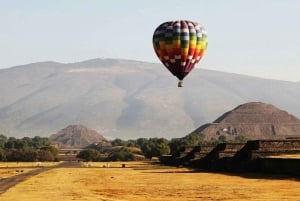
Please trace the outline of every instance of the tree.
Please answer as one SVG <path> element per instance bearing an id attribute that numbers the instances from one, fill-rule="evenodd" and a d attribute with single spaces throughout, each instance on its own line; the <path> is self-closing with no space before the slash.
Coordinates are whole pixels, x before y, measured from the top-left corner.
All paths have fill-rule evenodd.
<path id="1" fill-rule="evenodd" d="M 5 143 L 7 142 L 7 137 L 5 135 L 1 134 L 0 135 L 0 149 L 5 147 Z"/>
<path id="2" fill-rule="evenodd" d="M 51 151 L 46 149 L 41 149 L 40 151 L 39 149 L 38 156 L 38 161 L 54 161 L 56 157 L 55 157 Z"/>
<path id="3" fill-rule="evenodd" d="M 170 151 L 172 155 L 177 153 L 183 148 L 187 146 L 188 146 L 188 142 L 183 138 L 175 138 L 171 139 L 171 140 L 169 144 L 170 150 Z"/>
<path id="4" fill-rule="evenodd" d="M 101 159 L 101 155 L 100 152 L 94 149 L 87 149 L 82 151 L 75 157 L 80 158 L 86 161 L 99 161 Z"/>
<path id="5" fill-rule="evenodd" d="M 137 141 L 135 140 L 129 140 L 126 142 L 126 146 L 129 147 L 136 147 L 137 145 Z"/>
<path id="6" fill-rule="evenodd" d="M 23 148 L 32 147 L 32 138 L 27 137 L 23 137 L 25 138 L 22 138 L 23 146 Z"/>
<path id="7" fill-rule="evenodd" d="M 24 160 L 24 156 L 22 152 L 20 150 L 14 149 L 8 149 L 10 150 L 6 150 L 6 155 L 7 161 L 22 161 Z"/>
<path id="8" fill-rule="evenodd" d="M 42 147 L 41 150 L 46 150 L 50 151 L 53 155 L 54 156 L 56 157 L 58 153 L 58 149 L 56 147 L 52 146 L 45 146 L 47 147 Z"/>
<path id="9" fill-rule="evenodd" d="M 0 148 L 0 161 L 6 161 L 7 159 L 6 158 L 6 154 L 4 150 Z"/>
<path id="10" fill-rule="evenodd" d="M 187 137 L 179 138 L 175 138 L 171 139 L 170 144 L 169 142 L 170 149 L 172 154 L 178 153 L 182 148 L 189 146 L 197 146 L 207 144 L 207 143 L 205 140 L 205 135 L 201 133 L 193 133 L 186 136 Z"/>
<path id="11" fill-rule="evenodd" d="M 58 149 L 53 146 L 45 146 L 47 147 L 42 147 L 40 150 L 39 154 L 42 154 L 42 156 L 39 156 L 43 158 L 42 162 L 43 161 L 50 161 L 57 160 L 58 150 Z"/>
<path id="12" fill-rule="evenodd" d="M 168 154 L 170 153 L 170 149 L 168 140 L 167 140 L 163 138 L 150 138 L 149 140 L 142 145 L 141 149 L 145 157 L 150 159 L 153 157 L 158 157 L 162 155 Z"/>
<path id="13" fill-rule="evenodd" d="M 15 144 L 17 139 L 14 137 L 9 137 L 7 141 L 4 146 L 6 149 L 11 149 L 15 148 Z"/>
<path id="14" fill-rule="evenodd" d="M 218 139 L 220 143 L 225 143 L 226 141 L 226 136 L 222 135 L 220 135 Z"/>
<path id="15" fill-rule="evenodd" d="M 208 144 L 211 145 L 215 145 L 219 144 L 219 142 L 216 138 L 212 137 L 210 140 L 209 142 L 208 140 Z"/>
<path id="16" fill-rule="evenodd" d="M 183 138 L 186 140 L 187 146 L 196 146 L 205 144 L 205 135 L 201 133 L 193 133 L 189 135 L 188 135 L 185 137 Z"/>
<path id="17" fill-rule="evenodd" d="M 3 135 L 0 135 L 0 149 L 2 148 L 6 149 L 1 152 L 1 156 L 0 160 L 3 160 L 4 154 L 3 156 L 3 151 L 5 155 L 5 160 L 12 161 L 34 161 L 38 160 L 49 161 L 53 161 L 56 157 L 58 152 L 56 148 L 50 146 L 50 139 L 45 137 L 41 137 L 37 136 L 33 138 L 25 137 L 21 139 L 18 139 L 14 137 L 9 137 L 7 140 L 7 137 Z"/>
<path id="18" fill-rule="evenodd" d="M 38 161 L 39 157 L 38 154 L 39 156 L 38 150 L 32 148 L 28 148 L 21 150 L 16 150 L 22 153 L 18 156 L 22 157 L 18 159 L 18 161 L 22 161 L 31 162 Z"/>
<path id="19" fill-rule="evenodd" d="M 130 149 L 129 149 L 126 147 L 122 147 L 122 148 L 112 153 L 111 156 L 108 157 L 107 160 L 112 161 L 130 161 L 134 160 L 134 156 Z"/>
<path id="20" fill-rule="evenodd" d="M 50 139 L 45 137 L 35 136 L 36 137 L 32 138 L 32 141 L 31 146 L 37 148 L 46 147 L 44 146 L 49 146 L 51 145 L 51 141 Z"/>
<path id="21" fill-rule="evenodd" d="M 14 148 L 18 149 L 22 149 L 28 147 L 28 146 L 25 141 L 24 141 L 20 139 L 16 139 L 14 142 Z"/>
<path id="22" fill-rule="evenodd" d="M 123 140 L 118 138 L 117 138 L 112 141 L 111 142 L 112 146 L 126 146 L 127 143 Z"/>
<path id="23" fill-rule="evenodd" d="M 145 138 L 139 138 L 136 140 L 136 144 L 140 149 L 143 145 L 143 144 L 147 142 L 149 140 Z"/>
<path id="24" fill-rule="evenodd" d="M 235 137 L 235 142 L 243 143 L 247 142 L 248 139 L 245 137 L 241 135 Z"/>

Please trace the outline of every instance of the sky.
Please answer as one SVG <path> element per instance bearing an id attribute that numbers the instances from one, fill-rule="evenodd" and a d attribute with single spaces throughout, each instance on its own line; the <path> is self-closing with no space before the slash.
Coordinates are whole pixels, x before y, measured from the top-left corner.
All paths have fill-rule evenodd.
<path id="1" fill-rule="evenodd" d="M 300 81 L 300 28 L 299 24 L 300 16 L 300 1 L 290 0 L 186 0 L 82 0 L 0 0 L 0 68 L 6 68 L 31 63 L 45 61 L 54 61 L 64 63 L 70 63 L 97 58 L 106 58 L 129 59 L 141 61 L 160 63 L 153 50 L 152 43 L 152 35 L 157 26 L 164 22 L 174 20 L 189 20 L 197 22 L 204 26 L 208 33 L 208 46 L 206 54 L 196 68 L 201 68 L 273 79 L 292 81 Z"/>

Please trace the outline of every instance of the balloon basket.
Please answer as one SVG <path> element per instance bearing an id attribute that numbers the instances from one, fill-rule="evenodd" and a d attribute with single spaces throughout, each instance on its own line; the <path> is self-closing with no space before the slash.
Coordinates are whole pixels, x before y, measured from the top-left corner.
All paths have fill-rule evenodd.
<path id="1" fill-rule="evenodd" d="M 183 87 L 184 85 L 182 81 L 178 82 L 178 87 Z"/>

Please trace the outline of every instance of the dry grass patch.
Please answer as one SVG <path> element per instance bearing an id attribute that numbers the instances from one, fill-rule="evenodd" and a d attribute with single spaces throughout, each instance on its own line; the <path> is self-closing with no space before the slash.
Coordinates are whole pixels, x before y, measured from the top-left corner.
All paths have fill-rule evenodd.
<path id="1" fill-rule="evenodd" d="M 300 159 L 300 154 L 292 154 L 288 155 L 282 155 L 268 156 L 265 158 L 275 158 L 290 159 Z"/>
<path id="2" fill-rule="evenodd" d="M 0 179 L 8 178 L 16 175 L 28 172 L 34 169 L 30 168 L 8 168 L 10 169 L 4 168 L 6 169 L 0 169 Z"/>
<path id="3" fill-rule="evenodd" d="M 0 179 L 2 179 L 25 173 L 37 168 L 38 167 L 43 167 L 56 165 L 59 163 L 57 162 L 45 162 L 41 163 L 35 162 L 0 162 Z"/>
<path id="4" fill-rule="evenodd" d="M 106 168 L 119 168 L 123 167 L 128 168 L 146 168 L 146 167 L 150 168 L 154 168 L 156 166 L 152 165 L 155 163 L 149 162 L 137 161 L 133 161 L 131 162 L 81 162 L 81 166 L 83 167 Z"/>
<path id="5" fill-rule="evenodd" d="M 0 168 L 10 168 L 27 167 L 41 167 L 57 165 L 60 162 L 0 162 Z"/>
<path id="6" fill-rule="evenodd" d="M 127 168 L 121 168 L 122 163 L 111 163 L 110 168 L 102 168 L 104 163 L 92 163 L 90 168 L 56 168 L 30 178 L 14 187 L 9 190 L 0 196 L 0 200 L 9 201 L 11 200 L 16 201 L 20 200 L 25 201 L 63 200 L 116 201 L 126 200 L 135 201 L 179 201 L 188 200 L 188 201 L 209 200 L 300 200 L 300 182 L 294 179 L 282 178 L 267 178 L 263 179 L 255 175 L 248 178 L 239 176 L 221 174 L 198 172 L 194 172 L 185 168 L 164 167 L 147 163 L 130 163 L 125 163 Z"/>

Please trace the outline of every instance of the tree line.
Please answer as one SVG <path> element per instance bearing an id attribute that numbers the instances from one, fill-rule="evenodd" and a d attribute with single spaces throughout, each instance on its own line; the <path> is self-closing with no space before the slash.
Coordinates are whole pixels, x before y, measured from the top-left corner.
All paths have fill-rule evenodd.
<path id="1" fill-rule="evenodd" d="M 175 154 L 184 147 L 190 146 L 209 145 L 216 145 L 220 143 L 227 142 L 226 136 L 220 135 L 218 139 L 214 139 L 206 140 L 205 135 L 201 133 L 194 133 L 181 138 L 174 138 L 170 140 L 163 138 L 140 138 L 133 140 L 131 139 L 127 140 L 123 140 L 119 138 L 109 141 L 104 141 L 96 145 L 92 144 L 78 154 L 77 157 L 87 161 L 124 161 L 135 160 L 134 153 L 131 148 L 134 147 L 141 149 L 141 155 L 148 159 L 152 159 L 154 157 L 159 157 L 168 154 Z M 55 147 L 51 146 L 51 142 L 50 138 L 36 136 L 32 138 L 28 137 L 24 137 L 20 139 L 13 137 L 7 137 L 0 133 L 0 161 L 52 161 L 57 160 L 58 151 Z M 242 136 L 237 136 L 233 142 L 247 142 L 246 138 Z M 109 144 L 113 147 L 121 147 L 117 149 L 104 149 L 104 144 Z"/>
<path id="2" fill-rule="evenodd" d="M 51 141 L 49 138 L 36 136 L 32 138 L 28 137 L 24 137 L 20 139 L 13 137 L 8 137 L 0 133 L 0 161 L 16 161 L 23 162 L 46 161 L 53 161 L 57 160 L 58 151 L 55 147 L 51 146 Z"/>
<path id="3" fill-rule="evenodd" d="M 154 157 L 159 157 L 163 155 L 170 154 L 174 154 L 178 152 L 183 148 L 189 146 L 214 145 L 227 142 L 226 136 L 220 135 L 218 139 L 213 138 L 209 140 L 205 140 L 205 135 L 201 133 L 194 133 L 182 138 L 174 138 L 170 140 L 163 138 L 139 138 L 135 140 L 131 139 L 127 140 L 123 140 L 119 138 L 117 138 L 111 141 L 110 142 L 113 147 L 119 146 L 123 148 L 114 152 L 108 156 L 103 157 L 107 150 L 104 150 L 98 146 L 91 146 L 79 153 L 77 157 L 83 159 L 87 161 L 97 161 L 110 160 L 117 161 L 115 160 L 123 161 L 134 160 L 133 154 L 129 147 L 135 147 L 140 148 L 142 153 L 146 158 L 150 159 Z M 236 136 L 236 138 L 229 142 L 245 142 L 248 140 L 243 136 Z"/>

